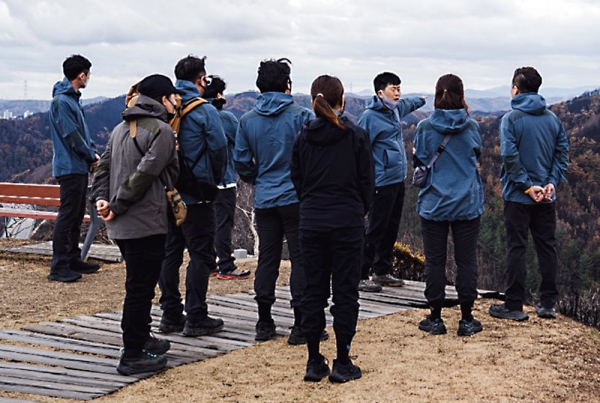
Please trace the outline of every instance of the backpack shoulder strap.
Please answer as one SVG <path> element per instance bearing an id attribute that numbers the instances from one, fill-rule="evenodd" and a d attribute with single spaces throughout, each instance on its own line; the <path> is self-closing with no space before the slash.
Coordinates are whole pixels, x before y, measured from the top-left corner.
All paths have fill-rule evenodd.
<path id="1" fill-rule="evenodd" d="M 180 117 L 182 117 L 198 106 L 208 102 L 203 98 L 199 97 L 196 97 L 189 100 L 184 104 L 182 105 L 180 113 Z"/>

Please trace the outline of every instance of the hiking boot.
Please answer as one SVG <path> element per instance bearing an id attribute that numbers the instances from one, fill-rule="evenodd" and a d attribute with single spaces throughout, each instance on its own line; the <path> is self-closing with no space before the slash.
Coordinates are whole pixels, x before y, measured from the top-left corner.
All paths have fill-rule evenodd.
<path id="1" fill-rule="evenodd" d="M 404 285 L 405 284 L 403 280 L 394 276 L 390 274 L 379 275 L 375 274 L 372 277 L 373 282 L 379 285 L 383 286 L 396 287 L 400 287 Z"/>
<path id="2" fill-rule="evenodd" d="M 293 345 L 303 345 L 307 343 L 307 340 L 304 334 L 301 330 L 299 326 L 292 326 L 290 334 L 288 338 L 288 344 Z M 319 340 L 324 341 L 329 339 L 329 333 L 324 329 Z"/>
<path id="3" fill-rule="evenodd" d="M 505 304 L 495 304 L 490 306 L 489 310 L 489 314 L 493 317 L 503 319 L 509 319 L 517 321 L 524 321 L 529 319 L 528 315 L 521 310 L 509 310 Z"/>
<path id="4" fill-rule="evenodd" d="M 224 323 L 222 319 L 218 318 L 212 318 L 208 316 L 200 321 L 195 322 L 188 319 L 185 323 L 182 334 L 187 337 L 196 337 L 204 335 L 208 335 L 216 333 L 223 329 Z"/>
<path id="5" fill-rule="evenodd" d="M 166 367 L 168 359 L 162 355 L 158 355 L 152 354 L 144 350 L 138 357 L 121 357 L 117 369 L 118 372 L 124 375 L 128 375 L 158 371 Z"/>
<path id="6" fill-rule="evenodd" d="M 213 271 L 212 269 L 209 275 L 209 277 L 216 277 L 218 274 L 218 269 L 215 268 Z"/>
<path id="7" fill-rule="evenodd" d="M 76 261 L 71 263 L 69 268 L 73 271 L 83 274 L 91 274 L 96 272 L 100 269 L 100 265 L 95 263 L 89 263 L 79 260 Z"/>
<path id="8" fill-rule="evenodd" d="M 556 317 L 556 312 L 554 307 L 550 308 L 548 308 L 544 307 L 542 303 L 538 302 L 535 309 L 538 316 L 538 317 L 542 318 L 551 319 L 555 319 Z"/>
<path id="9" fill-rule="evenodd" d="M 470 321 L 462 320 L 459 321 L 459 325 L 457 333 L 458 336 L 471 336 L 483 330 L 482 324 L 474 318 Z"/>
<path id="10" fill-rule="evenodd" d="M 336 359 L 334 359 L 333 365 L 333 369 L 328 379 L 332 382 L 342 383 L 361 378 L 362 374 L 361 369 L 356 365 L 354 365 L 349 359 L 348 364 L 342 364 Z"/>
<path id="11" fill-rule="evenodd" d="M 304 377 L 304 381 L 317 382 L 321 381 L 322 378 L 330 374 L 330 369 L 327 361 L 323 355 L 319 354 L 319 356 L 315 358 L 308 360 L 306 369 L 306 373 Z"/>
<path id="12" fill-rule="evenodd" d="M 364 292 L 379 292 L 382 290 L 382 286 L 375 283 L 372 280 L 368 279 L 364 279 L 359 281 L 358 290 Z"/>
<path id="13" fill-rule="evenodd" d="M 173 316 L 163 313 L 160 323 L 158 327 L 159 332 L 164 334 L 176 332 L 181 332 L 184 328 L 186 321 L 186 317 L 184 314 L 174 315 Z"/>
<path id="14" fill-rule="evenodd" d="M 256 332 L 255 341 L 265 341 L 269 340 L 274 337 L 276 333 L 275 326 L 274 322 L 258 322 L 256 325 Z"/>
<path id="15" fill-rule="evenodd" d="M 217 278 L 223 280 L 243 280 L 248 278 L 250 274 L 250 270 L 241 270 L 238 268 L 234 268 L 236 269 L 226 272 L 220 272 L 217 274 Z"/>
<path id="16" fill-rule="evenodd" d="M 169 350 L 171 345 L 169 340 L 155 338 L 152 334 L 150 334 L 144 345 L 143 349 L 147 352 L 154 355 L 163 355 Z"/>
<path id="17" fill-rule="evenodd" d="M 426 318 L 419 323 L 419 329 L 434 335 L 439 335 L 446 334 L 447 331 L 444 322 L 441 318 L 433 319 L 432 320 L 429 314 Z"/>
<path id="18" fill-rule="evenodd" d="M 82 278 L 82 275 L 79 273 L 69 269 L 59 269 L 57 270 L 51 270 L 49 275 L 47 276 L 48 280 L 54 281 L 65 282 L 65 283 L 74 282 Z"/>

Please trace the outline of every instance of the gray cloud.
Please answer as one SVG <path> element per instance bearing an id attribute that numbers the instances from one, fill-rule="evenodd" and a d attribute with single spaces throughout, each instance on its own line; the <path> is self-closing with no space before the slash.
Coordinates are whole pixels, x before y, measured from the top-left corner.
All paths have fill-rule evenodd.
<path id="1" fill-rule="evenodd" d="M 114 96 L 124 93 L 130 84 L 147 74 L 158 72 L 172 76 L 174 63 L 188 54 L 207 55 L 207 69 L 226 77 L 231 92 L 253 89 L 258 62 L 265 58 L 287 56 L 293 61 L 294 90 L 307 91 L 315 76 L 326 73 L 338 75 L 348 88 L 357 91 L 370 88 L 372 77 L 383 70 L 396 71 L 403 77 L 403 91 L 430 91 L 439 75 L 449 72 L 460 74 L 468 87 L 483 89 L 506 84 L 515 67 L 528 64 L 539 68 L 548 86 L 561 87 L 600 84 L 600 27 L 600 3 L 583 0 L 532 0 L 528 1 L 460 0 L 424 0 L 409 3 L 378 0 L 364 1 L 315 0 L 310 2 L 298 0 L 271 0 L 202 2 L 189 0 L 170 2 L 151 0 L 110 1 L 80 0 L 47 1 L 43 0 L 0 0 L 0 45 L 7 51 L 0 60 L 0 98 L 22 98 L 24 82 L 28 81 L 28 97 L 48 99 L 53 82 L 61 79 L 61 64 L 65 57 L 74 53 L 83 54 L 92 61 L 93 78 L 84 95 L 90 97 L 99 95 Z"/>

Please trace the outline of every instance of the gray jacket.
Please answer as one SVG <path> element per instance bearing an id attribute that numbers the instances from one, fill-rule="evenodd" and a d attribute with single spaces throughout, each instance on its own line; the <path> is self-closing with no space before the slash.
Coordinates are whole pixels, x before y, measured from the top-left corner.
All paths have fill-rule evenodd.
<path id="1" fill-rule="evenodd" d="M 165 193 L 165 186 L 171 188 L 176 181 L 178 173 L 178 164 L 173 129 L 166 123 L 167 113 L 163 105 L 148 97 L 140 95 L 135 105 L 122 113 L 124 121 L 115 127 L 110 137 L 107 147 L 100 161 L 93 181 L 91 195 L 92 201 L 105 200 L 110 201 L 110 209 L 117 216 L 112 220 L 106 222 L 109 237 L 113 239 L 135 239 L 168 232 L 167 210 L 168 206 Z M 137 134 L 136 138 L 139 150 L 130 134 L 130 123 L 135 119 L 137 123 Z"/>

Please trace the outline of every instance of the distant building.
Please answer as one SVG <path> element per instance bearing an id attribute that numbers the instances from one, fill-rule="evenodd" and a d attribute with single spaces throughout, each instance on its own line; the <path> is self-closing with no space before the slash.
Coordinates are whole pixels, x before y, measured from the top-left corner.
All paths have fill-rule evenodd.
<path id="1" fill-rule="evenodd" d="M 34 112 L 27 110 L 23 113 L 23 118 L 26 118 L 33 115 L 34 113 Z"/>
<path id="2" fill-rule="evenodd" d="M 6 120 L 13 119 L 13 113 L 11 111 L 7 110 L 5 110 L 2 118 Z"/>

